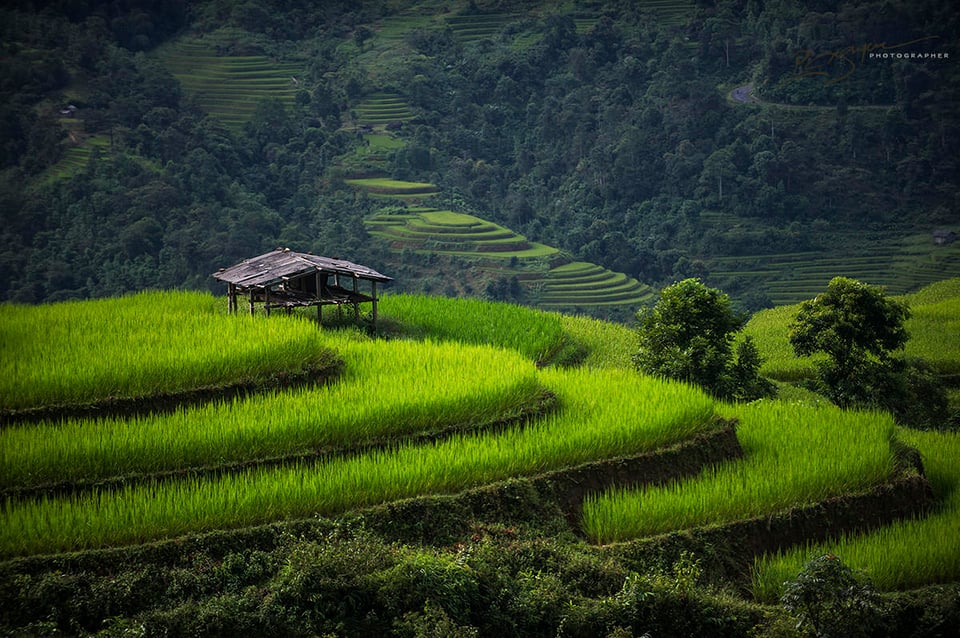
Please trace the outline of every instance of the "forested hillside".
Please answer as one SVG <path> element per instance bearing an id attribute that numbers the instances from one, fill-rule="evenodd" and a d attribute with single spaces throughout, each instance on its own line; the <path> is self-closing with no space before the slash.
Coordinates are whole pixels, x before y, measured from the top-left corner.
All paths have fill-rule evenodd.
<path id="1" fill-rule="evenodd" d="M 386 177 L 436 185 L 427 205 L 474 215 L 562 251 L 570 261 L 590 262 L 656 287 L 686 276 L 700 276 L 752 309 L 807 298 L 836 274 L 856 276 L 899 293 L 960 272 L 960 247 L 933 244 L 933 231 L 960 231 L 956 40 L 960 18 L 946 0 L 799 3 L 794 1 L 662 2 L 477 0 L 201 2 L 55 1 L 7 3 L 0 13 L 0 242 L 0 299 L 33 302 L 103 296 L 144 288 L 210 288 L 213 270 L 280 245 L 358 261 L 395 276 L 402 289 L 416 290 L 430 269 L 471 271 L 469 264 L 393 254 L 363 223 L 383 211 L 384 201 L 347 183 L 351 177 Z M 456 294 L 497 291 L 481 278 Z"/>

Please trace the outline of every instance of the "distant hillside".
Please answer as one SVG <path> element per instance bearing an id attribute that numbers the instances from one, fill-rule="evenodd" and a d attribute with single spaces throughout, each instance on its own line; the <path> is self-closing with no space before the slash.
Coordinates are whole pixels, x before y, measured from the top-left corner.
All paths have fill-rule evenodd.
<path id="1" fill-rule="evenodd" d="M 725 290 L 749 310 L 798 301 L 818 291 L 834 274 L 850 275 L 904 294 L 941 277 L 960 276 L 960 243 L 934 244 L 933 232 L 957 233 L 958 67 L 944 58 L 960 29 L 958 14 L 939 0 L 843 3 L 828 12 L 789 3 L 601 2 L 309 2 L 297 0 L 233 6 L 210 1 L 124 11 L 101 2 L 54 5 L 40 14 L 27 2 L 3 8 L 0 82 L 11 95 L 0 108 L 0 193 L 3 245 L 0 298 L 27 302 L 108 295 L 152 287 L 211 288 L 215 269 L 280 245 L 408 271 L 404 286 L 453 294 L 487 294 L 486 284 L 449 287 L 428 281 L 437 267 L 425 253 L 408 250 L 404 265 L 369 236 L 370 222 L 412 193 L 391 190 L 400 182 L 433 185 L 431 207 L 472 215 L 606 273 L 623 273 L 625 284 L 604 283 L 622 307 L 641 302 L 646 291 L 692 275 Z M 569 282 L 553 277 L 531 295 L 573 310 L 602 300 L 572 293 Z M 910 58 L 869 57 L 850 70 L 836 51 L 906 52 Z M 471 263 L 447 254 L 448 280 L 469 282 Z M 510 294 L 510 275 L 488 292 Z M 749 101 L 736 100 L 733 91 L 750 87 Z"/>

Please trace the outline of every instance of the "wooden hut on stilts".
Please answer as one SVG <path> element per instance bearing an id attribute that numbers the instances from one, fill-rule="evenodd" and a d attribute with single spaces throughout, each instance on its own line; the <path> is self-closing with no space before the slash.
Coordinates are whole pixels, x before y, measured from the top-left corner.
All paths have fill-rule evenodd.
<path id="1" fill-rule="evenodd" d="M 256 304 L 262 304 L 267 315 L 271 310 L 281 308 L 289 312 L 294 308 L 316 306 L 318 324 L 322 319 L 322 306 L 335 305 L 341 313 L 343 305 L 352 305 L 356 320 L 360 318 L 360 303 L 371 303 L 373 325 L 377 320 L 377 284 L 389 282 L 393 279 L 370 268 L 347 261 L 291 251 L 286 247 L 246 260 L 228 268 L 222 268 L 211 276 L 227 284 L 228 305 L 230 312 L 237 312 L 241 298 L 246 298 L 250 313 L 254 315 Z M 369 295 L 360 291 L 360 281 L 370 282 Z"/>

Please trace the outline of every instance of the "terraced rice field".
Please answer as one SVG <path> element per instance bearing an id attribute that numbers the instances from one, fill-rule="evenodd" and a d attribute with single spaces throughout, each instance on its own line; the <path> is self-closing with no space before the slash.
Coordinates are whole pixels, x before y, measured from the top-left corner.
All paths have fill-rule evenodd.
<path id="1" fill-rule="evenodd" d="M 62 158 L 47 170 L 46 179 L 53 180 L 66 178 L 85 168 L 96 150 L 106 151 L 109 146 L 109 137 L 102 135 L 93 135 L 85 138 L 81 143 L 68 146 Z"/>
<path id="2" fill-rule="evenodd" d="M 688 0 L 637 0 L 636 4 L 642 11 L 648 11 L 657 18 L 658 22 L 665 25 L 676 26 L 682 26 L 694 13 L 694 3 Z"/>
<path id="3" fill-rule="evenodd" d="M 429 208 L 419 208 L 409 215 L 379 215 L 367 221 L 371 234 L 388 241 L 394 250 L 410 249 L 416 252 L 445 254 L 480 258 L 502 262 L 515 258 L 520 261 L 541 261 L 560 255 L 557 249 L 533 242 L 501 226 L 470 215 Z"/>
<path id="4" fill-rule="evenodd" d="M 518 18 L 519 14 L 505 13 L 484 13 L 482 14 L 468 14 L 448 17 L 446 21 L 457 40 L 464 43 L 474 42 L 483 39 L 496 37 L 506 25 Z"/>
<path id="5" fill-rule="evenodd" d="M 353 107 L 354 118 L 357 125 L 366 125 L 374 127 L 382 127 L 394 122 L 405 122 L 413 119 L 414 114 L 406 100 L 399 94 L 387 92 L 378 92 L 365 97 L 360 103 Z"/>
<path id="6" fill-rule="evenodd" d="M 573 262 L 552 268 L 547 274 L 541 295 L 539 305 L 548 308 L 572 308 L 584 305 L 624 305 L 640 306 L 652 302 L 656 292 L 650 287 L 622 273 L 617 273 L 588 262 Z"/>
<path id="7" fill-rule="evenodd" d="M 405 14 L 386 16 L 375 25 L 375 33 L 377 38 L 393 44 L 401 43 L 413 29 L 428 29 L 436 27 L 434 17 L 430 15 L 417 14 L 413 15 Z"/>
<path id="8" fill-rule="evenodd" d="M 299 62 L 281 61 L 259 54 L 238 55 L 231 52 L 236 34 L 227 29 L 200 37 L 183 37 L 159 48 L 156 54 L 182 85 L 186 93 L 194 98 L 203 109 L 232 128 L 238 128 L 251 118 L 259 101 L 268 98 L 275 98 L 292 105 L 296 93 L 300 88 L 300 77 L 303 72 L 303 64 Z"/>
<path id="9" fill-rule="evenodd" d="M 0 454 L 6 472 L 0 481 L 4 489 L 40 486 L 37 499 L 8 493 L 0 509 L 0 557 L 140 543 L 186 533 L 243 526 L 318 513 L 332 515 L 381 502 L 422 495 L 453 492 L 518 476 L 528 476 L 608 457 L 649 451 L 713 429 L 713 400 L 694 388 L 635 375 L 626 380 L 617 372 L 559 370 L 539 373 L 532 360 L 514 350 L 449 342 L 377 341 L 352 333 L 321 333 L 317 341 L 343 355 L 347 367 L 340 382 L 180 409 L 173 413 L 134 418 L 85 418 L 10 425 L 0 430 Z M 561 397 L 563 411 L 542 415 L 524 427 L 484 428 L 539 402 L 544 386 Z M 403 440 L 365 450 L 363 443 L 397 427 L 404 436 L 455 429 L 441 438 Z M 301 455 L 342 435 L 347 446 L 361 445 L 347 454 L 311 459 Z M 307 322 L 284 317 L 263 320 L 277 328 L 301 332 Z M 157 356 L 182 356 L 182 349 L 173 344 L 166 353 L 162 332 L 151 346 Z M 473 315 L 496 318 L 500 306 L 511 317 L 516 307 L 487 305 L 488 312 Z M 59 480 L 74 488 L 64 494 L 42 491 Z M 50 309 L 57 315 L 68 314 L 79 306 L 61 305 Z M 279 464 L 266 462 L 291 452 L 298 455 Z M 246 324 L 249 318 L 226 316 L 222 320 Z M 96 482 L 110 476 L 121 480 L 105 486 Z M 234 343 L 229 339 L 218 342 L 228 350 Z M 600 393 L 614 400 L 595 402 Z"/>
<path id="10" fill-rule="evenodd" d="M 829 553 L 841 557 L 847 565 L 868 575 L 879 591 L 906 590 L 936 583 L 953 583 L 960 573 L 960 554 L 955 540 L 960 536 L 960 473 L 956 463 L 960 450 L 960 434 L 949 432 L 924 432 L 901 429 L 900 436 L 918 449 L 923 456 L 925 469 L 941 505 L 934 513 L 924 519 L 910 519 L 866 533 L 846 534 L 833 541 L 796 547 L 788 551 L 762 557 L 756 561 L 753 580 L 754 596 L 760 601 L 775 602 L 782 593 L 783 583 L 793 577 L 808 559 Z"/>
<path id="11" fill-rule="evenodd" d="M 587 500 L 584 510 L 584 525 L 587 535 L 598 542 L 606 543 L 718 523 L 730 523 L 863 490 L 890 480 L 897 471 L 891 441 L 895 427 L 892 418 L 875 413 L 844 412 L 832 406 L 798 406 L 780 402 L 760 401 L 734 410 L 739 419 L 738 436 L 746 457 L 713 468 L 695 478 L 666 486 L 647 487 L 639 490 L 616 489 Z"/>
<path id="12" fill-rule="evenodd" d="M 635 306 L 653 301 L 654 289 L 622 273 L 613 272 L 595 264 L 584 262 L 564 263 L 568 260 L 555 248 L 533 242 L 507 228 L 471 215 L 422 207 L 409 209 L 409 214 L 380 214 L 366 221 L 369 233 L 386 241 L 394 251 L 410 250 L 422 254 L 454 255 L 477 260 L 497 275 L 511 273 L 518 276 L 531 290 L 535 305 L 545 308 L 575 310 L 582 307 Z"/>
<path id="13" fill-rule="evenodd" d="M 434 184 L 423 182 L 410 182 L 380 177 L 366 178 L 347 179 L 346 183 L 364 190 L 372 196 L 380 198 L 389 199 L 416 200 L 436 194 L 439 190 Z"/>
<path id="14" fill-rule="evenodd" d="M 851 236 L 845 247 L 830 251 L 813 251 L 779 254 L 718 257 L 707 261 L 711 279 L 718 283 L 733 280 L 766 292 L 774 305 L 790 305 L 813 297 L 824 289 L 833 276 L 845 276 L 885 287 L 889 294 L 904 294 L 945 278 L 960 276 L 960 245 L 934 246 L 930 233 L 857 233 L 840 231 L 837 237 Z M 865 241 L 870 243 L 869 248 L 858 249 Z"/>
<path id="15" fill-rule="evenodd" d="M 140 417 L 84 418 L 8 424 L 0 429 L 0 550 L 8 607 L 9 633 L 47 620 L 49 606 L 27 603 L 52 596 L 54 606 L 94 591 L 106 623 L 140 614 L 140 607 L 116 609 L 133 588 L 155 579 L 162 595 L 178 596 L 195 572 L 241 561 L 264 571 L 265 551 L 285 552 L 284 539 L 304 540 L 324 548 L 357 528 L 413 549 L 434 542 L 466 571 L 476 567 L 469 553 L 494 542 L 491 551 L 528 551 L 535 570 L 551 561 L 543 579 L 594 573 L 582 557 L 595 556 L 632 572 L 648 546 L 670 562 L 689 542 L 706 558 L 731 559 L 723 578 L 742 577 L 761 547 L 795 545 L 801 549 L 757 568 L 773 586 L 796 574 L 796 556 L 832 550 L 875 575 L 884 590 L 958 581 L 956 434 L 899 431 L 886 415 L 772 401 L 724 406 L 694 387 L 636 374 L 629 361 L 631 330 L 570 321 L 555 314 L 475 300 L 411 297 L 384 304 L 385 315 L 424 330 L 423 339 L 380 340 L 352 331 L 320 331 L 309 341 L 337 353 L 346 362 L 341 378 L 327 385 L 273 391 Z M 891 505 L 882 491 L 906 472 L 892 437 L 901 438 L 921 450 L 938 508 L 892 524 L 880 515 L 869 537 L 838 537 L 852 526 L 848 496 L 869 493 L 877 513 Z M 153 335 L 152 354 L 177 359 L 186 355 L 183 338 L 195 333 L 193 313 L 182 313 L 183 292 L 159 315 L 182 317 L 151 331 L 152 312 L 131 323 L 104 312 L 102 333 L 87 324 L 93 342 Z M 570 329 L 607 342 L 589 367 L 540 367 L 534 362 Z M 308 324 L 295 316 L 250 317 L 225 315 L 223 300 L 193 293 L 203 313 L 218 321 L 265 327 L 300 338 Z M 338 559 L 317 563 L 309 587 L 326 593 L 349 571 Z M 689 465 L 685 473 L 639 478 L 633 469 L 646 462 Z M 756 547 L 723 547 L 703 541 L 716 532 L 761 539 Z M 803 532 L 785 541 L 769 530 L 792 520 L 798 509 L 813 513 L 790 530 Z M 719 457 L 702 457 L 716 433 L 736 437 Z M 952 301 L 955 284 L 922 296 L 931 307 Z M 565 526 L 581 511 L 589 539 L 576 540 Z M 462 542 L 437 541 L 435 528 L 449 522 Z M 700 586 L 670 579 L 669 587 L 691 587 L 682 604 L 700 600 Z M 224 353 L 249 340 L 246 333 L 217 340 Z M 73 303 L 28 312 L 83 313 L 83 304 Z M 365 560 L 371 547 L 361 535 L 349 560 Z M 248 587 L 259 602 L 275 577 L 266 570 L 264 584 Z M 844 519 L 833 525 L 819 513 L 837 503 Z M 7 323 L 24 324 L 26 307 L 10 307 Z M 808 533 L 836 539 L 825 545 L 802 547 Z M 515 528 L 512 507 L 537 509 Z M 407 540 L 405 526 L 417 524 L 428 541 Z M 448 228 L 468 226 L 468 220 L 445 213 Z M 124 299 L 87 302 L 98 313 Z M 338 452 L 311 454 L 312 447 L 347 446 Z M 53 370 L 58 365 L 34 354 L 32 363 Z M 141 376 L 151 387 L 159 372 L 147 369 Z M 416 583 L 441 572 L 417 570 Z M 716 417 L 740 419 L 735 431 Z M 288 565 L 296 556 L 284 552 L 276 564 Z M 33 344 L 24 344 L 23 352 L 43 352 Z M 542 402 L 546 390 L 553 396 L 547 410 Z M 650 537 L 679 529 L 680 535 Z"/>

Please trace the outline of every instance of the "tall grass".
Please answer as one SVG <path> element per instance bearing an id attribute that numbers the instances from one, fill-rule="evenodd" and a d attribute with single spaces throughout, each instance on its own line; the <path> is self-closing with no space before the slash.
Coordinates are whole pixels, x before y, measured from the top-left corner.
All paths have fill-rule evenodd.
<path id="1" fill-rule="evenodd" d="M 415 333 L 466 343 L 495 345 L 515 350 L 535 361 L 541 361 L 563 345 L 564 333 L 562 324 L 558 315 L 510 304 L 489 302 L 470 298 L 452 299 L 434 296 L 405 295 L 385 295 L 380 301 L 380 313 L 386 319 L 392 319 L 405 325 Z"/>
<path id="2" fill-rule="evenodd" d="M 582 316 L 560 315 L 562 326 L 575 342 L 583 345 L 587 353 L 582 365 L 592 368 L 618 368 L 626 370 L 633 370 L 632 356 L 638 348 L 638 339 L 636 331 L 624 325 Z"/>
<path id="3" fill-rule="evenodd" d="M 789 341 L 789 325 L 799 312 L 799 304 L 766 309 L 755 313 L 744 328 L 743 335 L 752 337 L 764 360 L 760 370 L 762 375 L 781 381 L 791 382 L 807 378 L 813 378 L 816 374 L 814 364 L 817 357 L 800 358 L 796 356 Z"/>
<path id="4" fill-rule="evenodd" d="M 771 556 L 760 557 L 755 564 L 753 586 L 754 597 L 765 602 L 774 602 L 781 596 L 783 583 L 796 577 L 802 566 L 810 557 L 830 553 L 837 555 L 848 565 L 865 573 L 877 589 L 884 591 L 903 590 L 933 584 L 960 581 L 960 467 L 956 464 L 960 454 L 960 434 L 944 432 L 923 432 L 900 429 L 900 437 L 920 450 L 927 476 L 940 503 L 939 510 L 925 518 L 902 521 L 865 534 L 847 535 L 834 541 L 797 548 Z"/>
<path id="5" fill-rule="evenodd" d="M 891 445 L 894 425 L 889 417 L 876 413 L 845 412 L 831 406 L 790 405 L 780 402 L 763 401 L 728 409 L 741 419 L 737 432 L 744 451 L 744 459 L 723 464 L 694 478 L 663 487 L 648 487 L 640 489 L 616 489 L 588 499 L 584 504 L 583 523 L 586 534 L 596 543 L 608 543 L 716 523 L 727 523 L 779 511 L 865 488 L 890 478 L 895 470 L 895 460 Z"/>
<path id="6" fill-rule="evenodd" d="M 513 351 L 452 343 L 358 341 L 331 334 L 321 340 L 341 353 L 347 365 L 342 379 L 328 386 L 252 396 L 232 403 L 213 403 L 168 414 L 132 418 L 84 419 L 7 428 L 0 432 L 0 486 L 9 488 L 72 480 L 96 480 L 133 473 L 148 473 L 307 453 L 328 448 L 347 448 L 380 439 L 441 430 L 446 427 L 480 424 L 519 413 L 525 406 L 535 402 L 540 390 L 533 363 Z"/>
<path id="7" fill-rule="evenodd" d="M 282 371 L 299 370 L 312 365 L 329 365 L 333 360 L 332 353 L 322 347 L 315 324 L 304 321 L 271 321 L 261 316 L 228 316 L 225 302 L 208 294 L 189 292 L 150 292 L 109 299 L 31 306 L 0 304 L 0 409 L 23 409 L 41 406 L 87 403 L 113 397 L 136 397 L 170 393 L 240 381 L 260 380 Z"/>
<path id="8" fill-rule="evenodd" d="M 563 409 L 520 429 L 460 436 L 426 445 L 407 445 L 305 467 L 251 470 L 204 481 L 186 480 L 131 487 L 112 493 L 86 493 L 70 497 L 25 501 L 6 500 L 0 511 L 0 556 L 5 557 L 135 543 L 194 532 L 250 525 L 292 517 L 336 514 L 355 508 L 418 495 L 448 493 L 517 476 L 528 476 L 590 461 L 645 451 L 682 440 L 712 426 L 713 404 L 710 398 L 694 388 L 618 371 L 548 370 L 539 372 L 542 382 L 557 393 Z"/>
<path id="9" fill-rule="evenodd" d="M 910 335 L 910 339 L 906 346 L 906 354 L 910 356 L 921 357 L 941 374 L 960 375 L 960 296 L 935 302 L 911 305 L 912 315 L 905 325 Z"/>

